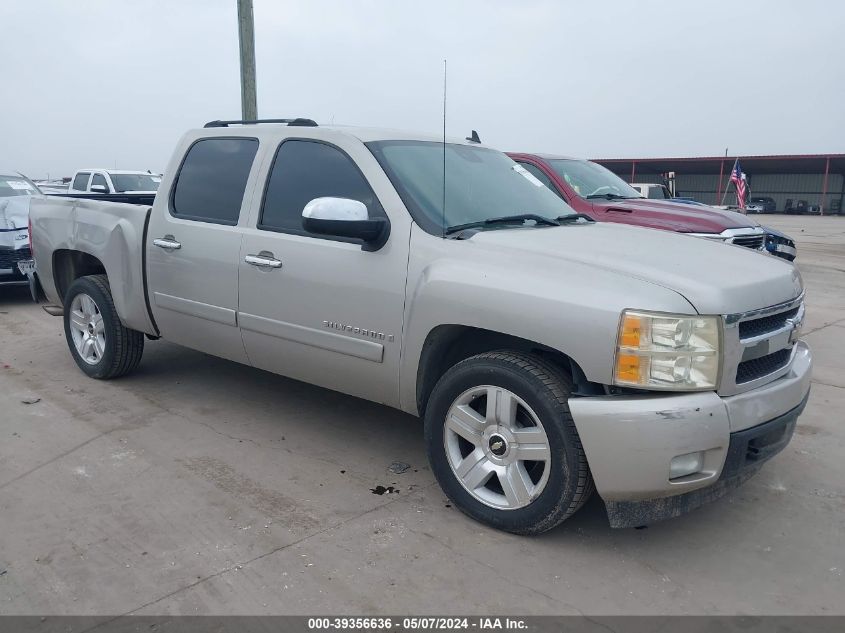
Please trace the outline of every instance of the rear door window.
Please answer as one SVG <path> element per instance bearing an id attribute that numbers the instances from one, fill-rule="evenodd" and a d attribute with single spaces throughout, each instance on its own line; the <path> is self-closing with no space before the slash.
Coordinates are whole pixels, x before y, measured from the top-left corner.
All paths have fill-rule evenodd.
<path id="1" fill-rule="evenodd" d="M 258 140 L 253 138 L 207 138 L 195 142 L 188 151 L 178 172 L 171 200 L 171 212 L 175 217 L 227 225 L 237 224 L 247 183 L 259 145 Z"/>
<path id="2" fill-rule="evenodd" d="M 91 186 L 98 185 L 104 186 L 108 192 L 109 190 L 108 184 L 105 178 L 102 174 L 98 173 L 94 174 L 91 182 Z"/>
<path id="3" fill-rule="evenodd" d="M 72 189 L 80 191 L 86 191 L 87 185 L 90 175 L 90 173 L 85 172 L 81 173 L 78 173 L 74 178 L 72 185 Z"/>

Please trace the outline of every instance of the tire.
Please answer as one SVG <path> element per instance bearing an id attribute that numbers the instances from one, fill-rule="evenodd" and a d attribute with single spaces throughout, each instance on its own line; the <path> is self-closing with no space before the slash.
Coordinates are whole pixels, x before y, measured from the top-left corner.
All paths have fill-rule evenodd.
<path id="1" fill-rule="evenodd" d="M 121 323 L 114 305 L 106 275 L 92 275 L 76 279 L 66 293 L 64 304 L 64 326 L 66 339 L 72 356 L 80 369 L 90 377 L 98 379 L 110 379 L 120 377 L 134 370 L 140 362 L 144 347 L 144 334 L 127 328 Z"/>
<path id="2" fill-rule="evenodd" d="M 442 489 L 453 503 L 467 515 L 491 527 L 521 535 L 536 535 L 553 528 L 575 513 L 588 499 L 594 488 L 586 457 L 567 403 L 572 386 L 570 377 L 557 367 L 535 355 L 508 351 L 495 351 L 477 355 L 455 365 L 442 376 L 432 391 L 425 413 L 425 438 L 430 465 Z M 489 400 L 495 400 L 498 405 L 488 409 Z"/>

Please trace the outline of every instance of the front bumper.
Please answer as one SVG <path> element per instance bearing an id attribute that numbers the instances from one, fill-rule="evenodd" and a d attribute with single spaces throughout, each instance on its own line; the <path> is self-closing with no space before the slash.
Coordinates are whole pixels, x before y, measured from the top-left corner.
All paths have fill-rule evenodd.
<path id="1" fill-rule="evenodd" d="M 607 504 L 612 526 L 620 527 L 672 517 L 720 496 L 752 475 L 762 463 L 783 448 L 791 437 L 794 421 L 802 411 L 809 392 L 812 360 L 809 346 L 799 341 L 788 373 L 770 383 L 735 396 L 721 397 L 714 392 L 661 395 L 610 396 L 573 398 L 569 400 L 570 409 L 592 472 L 597 490 Z M 782 444 L 769 442 L 759 457 L 738 467 L 735 455 L 745 438 L 770 437 L 779 424 L 784 431 Z M 670 479 L 670 463 L 674 457 L 699 452 L 703 455 L 701 468 L 692 474 Z"/>
<path id="2" fill-rule="evenodd" d="M 27 283 L 27 277 L 19 270 L 18 263 L 25 260 L 31 259 L 32 256 L 29 247 L 14 249 L 0 246 L 0 284 L 20 284 Z"/>
<path id="3" fill-rule="evenodd" d="M 797 249 L 792 241 L 774 236 L 768 236 L 766 243 L 766 250 L 773 255 L 780 257 L 789 261 L 793 261 L 797 256 Z"/>

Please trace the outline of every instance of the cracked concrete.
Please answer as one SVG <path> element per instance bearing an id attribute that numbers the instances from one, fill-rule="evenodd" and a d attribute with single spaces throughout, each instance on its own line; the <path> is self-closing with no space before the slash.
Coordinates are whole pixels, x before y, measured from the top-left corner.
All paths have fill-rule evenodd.
<path id="1" fill-rule="evenodd" d="M 426 466 L 421 424 L 402 413 L 159 342 L 149 343 L 138 373 L 109 383 L 88 380 L 75 367 L 65 347 L 60 322 L 29 302 L 25 290 L 0 289 L 0 572 L 0 614 L 185 614 L 386 613 L 725 614 L 845 614 L 845 459 L 845 371 L 845 218 L 762 216 L 763 221 L 796 236 L 808 295 L 807 337 L 817 357 L 812 397 L 791 445 L 740 490 L 689 515 L 642 530 L 609 530 L 598 497 L 562 527 L 538 538 L 522 538 L 485 529 L 449 506 Z M 377 485 L 394 486 L 398 494 L 378 496 L 369 491 Z M 387 469 L 396 460 L 413 466 L 401 475 Z"/>

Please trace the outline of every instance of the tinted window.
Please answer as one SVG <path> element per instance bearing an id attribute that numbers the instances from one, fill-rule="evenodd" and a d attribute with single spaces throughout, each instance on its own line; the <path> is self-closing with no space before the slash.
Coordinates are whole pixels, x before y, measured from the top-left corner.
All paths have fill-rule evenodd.
<path id="1" fill-rule="evenodd" d="M 526 163 L 520 162 L 521 165 L 530 173 L 543 183 L 543 184 L 554 192 L 557 193 L 556 189 L 550 179 L 541 169 L 534 165 L 530 163 Z"/>
<path id="2" fill-rule="evenodd" d="M 302 212 L 307 203 L 316 198 L 329 196 L 353 199 L 361 202 L 367 206 L 370 217 L 384 217 L 384 212 L 370 187 L 351 159 L 335 147 L 319 142 L 292 140 L 281 143 L 274 161 L 263 204 L 259 227 L 276 230 L 305 234 L 302 224 Z"/>
<path id="3" fill-rule="evenodd" d="M 258 146 L 258 140 L 249 138 L 219 139 L 199 140 L 191 146 L 184 160 L 177 178 L 172 199 L 172 214 L 190 219 L 233 225 L 237 223 L 247 181 Z"/>
<path id="4" fill-rule="evenodd" d="M 96 173 L 98 174 L 94 174 L 91 183 L 92 186 L 96 185 L 100 185 L 106 187 L 107 192 L 109 189 L 107 182 L 105 178 L 102 174 Z"/>
<path id="5" fill-rule="evenodd" d="M 78 173 L 75 177 L 72 184 L 72 189 L 83 191 L 85 192 L 90 173 Z"/>

